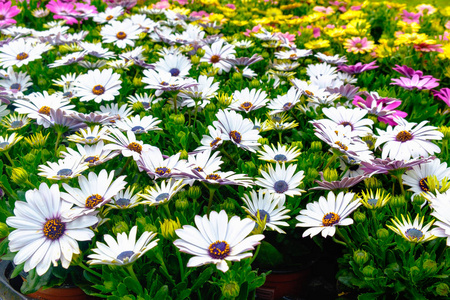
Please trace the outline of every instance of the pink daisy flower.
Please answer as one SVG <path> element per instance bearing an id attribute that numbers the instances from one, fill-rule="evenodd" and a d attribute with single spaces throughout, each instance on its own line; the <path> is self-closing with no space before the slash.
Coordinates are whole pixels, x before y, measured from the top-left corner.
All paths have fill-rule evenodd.
<path id="1" fill-rule="evenodd" d="M 438 98 L 443 101 L 450 107 L 450 88 L 443 88 L 438 92 L 439 91 L 434 91 L 434 95 L 437 99 Z"/>
<path id="2" fill-rule="evenodd" d="M 9 1 L 5 3 L 0 3 L 0 27 L 11 24 L 15 24 L 17 20 L 11 19 L 15 16 L 19 13 L 20 13 L 20 8 L 19 10 L 17 6 L 11 6 L 11 2 Z"/>
<path id="3" fill-rule="evenodd" d="M 347 50 L 347 52 L 351 52 L 355 54 L 361 53 L 362 54 L 369 52 L 374 48 L 374 42 L 372 41 L 368 41 L 366 37 L 365 36 L 362 40 L 360 37 L 354 37 L 350 39 L 348 39 L 344 42 L 344 46 Z"/>
<path id="4" fill-rule="evenodd" d="M 50 1 L 46 6 L 46 8 L 50 10 L 51 12 L 55 14 L 53 17 L 55 19 L 62 19 L 66 20 L 66 24 L 69 25 L 77 24 L 78 20 L 72 16 L 80 14 L 75 10 L 75 9 L 73 4 L 65 3 L 59 0 L 57 1 Z"/>
<path id="5" fill-rule="evenodd" d="M 439 86 L 439 82 L 438 84 L 439 79 L 437 79 L 431 76 L 424 76 L 422 77 L 416 74 L 411 77 L 412 78 L 402 77 L 398 79 L 392 79 L 392 81 L 391 85 L 397 85 L 402 87 L 408 90 L 413 90 L 415 87 L 419 90 L 428 90 L 436 87 Z"/>

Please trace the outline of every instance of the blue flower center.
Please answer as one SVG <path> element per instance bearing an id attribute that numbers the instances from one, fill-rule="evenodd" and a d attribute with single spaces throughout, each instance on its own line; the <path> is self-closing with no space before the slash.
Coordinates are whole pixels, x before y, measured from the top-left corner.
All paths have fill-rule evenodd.
<path id="1" fill-rule="evenodd" d="M 12 122 L 11 123 L 11 128 L 19 128 L 23 126 L 23 122 L 21 120 L 17 120 Z"/>
<path id="2" fill-rule="evenodd" d="M 217 137 L 217 138 L 213 140 L 210 144 L 210 147 L 214 148 L 214 147 L 218 146 L 217 145 L 221 140 L 221 138 Z"/>
<path id="3" fill-rule="evenodd" d="M 145 132 L 145 129 L 141 126 L 136 126 L 131 129 L 131 130 L 136 133 L 141 133 Z"/>
<path id="4" fill-rule="evenodd" d="M 156 202 L 166 201 L 169 197 L 169 193 L 162 193 L 158 195 L 155 199 Z"/>
<path id="5" fill-rule="evenodd" d="M 274 190 L 278 193 L 281 193 L 279 194 L 286 192 L 289 188 L 289 186 L 286 181 L 282 180 L 278 180 L 280 181 L 275 182 L 274 186 Z"/>
<path id="6" fill-rule="evenodd" d="M 292 103 L 288 102 L 289 103 L 285 103 L 283 106 L 283 110 L 286 111 L 292 108 L 293 104 L 292 106 Z"/>
<path id="7" fill-rule="evenodd" d="M 0 148 L 4 148 L 8 146 L 9 144 L 9 142 L 1 142 L 0 144 Z"/>
<path id="8" fill-rule="evenodd" d="M 159 175 L 160 176 L 162 176 L 166 174 L 170 174 L 170 169 L 166 167 L 159 167 L 155 169 L 155 173 Z"/>
<path id="9" fill-rule="evenodd" d="M 89 136 L 84 139 L 89 143 L 91 143 L 95 142 L 95 137 L 93 136 Z"/>
<path id="10" fill-rule="evenodd" d="M 85 162 L 92 164 L 98 161 L 100 159 L 96 156 L 91 156 L 87 157 L 84 161 Z"/>
<path id="11" fill-rule="evenodd" d="M 279 162 L 283 162 L 287 161 L 287 157 L 283 154 L 277 154 L 276 156 L 275 154 L 274 160 Z"/>
<path id="12" fill-rule="evenodd" d="M 178 76 L 180 74 L 180 70 L 176 68 L 172 68 L 169 72 L 170 72 L 172 76 Z"/>
<path id="13" fill-rule="evenodd" d="M 210 174 L 206 176 L 206 179 L 209 180 L 217 180 L 221 178 L 221 176 L 217 174 Z"/>
<path id="14" fill-rule="evenodd" d="M 237 131 L 233 130 L 235 131 L 231 131 L 230 134 L 230 136 L 233 140 L 234 142 L 239 143 L 241 142 L 241 134 Z"/>
<path id="15" fill-rule="evenodd" d="M 378 199 L 374 198 L 370 198 L 372 199 L 368 199 L 367 202 L 368 204 L 372 206 L 376 206 L 376 205 L 378 201 Z"/>
<path id="16" fill-rule="evenodd" d="M 134 252 L 130 250 L 128 251 L 124 251 L 120 253 L 117 257 L 117 259 L 123 262 L 125 259 L 129 259 L 134 253 Z"/>
<path id="17" fill-rule="evenodd" d="M 74 173 L 73 172 L 71 169 L 65 168 L 67 169 L 62 169 L 57 172 L 57 175 L 60 176 L 70 176 Z"/>
<path id="18" fill-rule="evenodd" d="M 270 217 L 269 213 L 264 210 L 258 210 L 259 212 L 261 222 L 262 221 L 263 221 L 265 217 L 266 219 L 266 223 L 269 223 L 270 221 Z M 256 215 L 257 217 L 257 214 Z"/>
<path id="19" fill-rule="evenodd" d="M 11 85 L 10 88 L 11 89 L 17 90 L 21 90 L 21 85 L 19 83 L 15 83 Z"/>
<path id="20" fill-rule="evenodd" d="M 414 239 L 418 239 L 422 238 L 423 234 L 423 232 L 422 231 L 415 228 L 411 228 L 407 230 L 406 233 L 405 233 L 408 238 L 412 240 Z"/>
<path id="21" fill-rule="evenodd" d="M 102 196 L 98 194 L 94 194 L 90 196 L 86 199 L 85 207 L 90 209 L 94 208 L 100 203 L 104 200 Z"/>
<path id="22" fill-rule="evenodd" d="M 215 241 L 217 242 L 211 244 L 209 247 L 209 254 L 211 258 L 216 259 L 222 259 L 226 258 L 229 254 L 230 253 L 230 249 L 229 244 L 225 241 Z"/>
<path id="23" fill-rule="evenodd" d="M 337 214 L 333 212 L 330 212 L 325 215 L 322 220 L 323 226 L 331 226 L 339 222 L 340 220 L 340 216 Z"/>
<path id="24" fill-rule="evenodd" d="M 128 206 L 130 203 L 131 202 L 130 199 L 124 198 L 120 198 L 115 201 L 116 206 L 117 205 L 123 207 Z"/>
<path id="25" fill-rule="evenodd" d="M 427 180 L 426 176 L 425 178 L 420 179 L 419 183 L 419 187 L 420 187 L 422 191 L 426 192 L 430 191 L 427 181 Z"/>
<path id="26" fill-rule="evenodd" d="M 97 95 L 101 95 L 104 94 L 105 90 L 105 88 L 101 85 L 98 85 L 94 86 L 92 90 L 93 94 Z"/>

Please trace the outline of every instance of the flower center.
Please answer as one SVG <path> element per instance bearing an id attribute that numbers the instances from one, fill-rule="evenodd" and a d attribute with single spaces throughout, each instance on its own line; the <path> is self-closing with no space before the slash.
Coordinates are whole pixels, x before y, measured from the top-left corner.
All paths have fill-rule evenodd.
<path id="1" fill-rule="evenodd" d="M 368 204 L 372 206 L 376 206 L 376 205 L 378 201 L 378 199 L 374 198 L 370 198 L 372 199 L 368 199 L 367 202 Z"/>
<path id="2" fill-rule="evenodd" d="M 136 152 L 140 154 L 142 150 L 142 146 L 139 143 L 134 142 L 130 143 L 127 147 L 128 149 Z"/>
<path id="3" fill-rule="evenodd" d="M 358 164 L 353 164 L 355 165 L 350 165 L 349 168 L 350 171 L 357 171 L 359 169 L 360 165 Z"/>
<path id="4" fill-rule="evenodd" d="M 290 55 L 290 59 L 297 59 L 297 55 L 295 53 Z"/>
<path id="5" fill-rule="evenodd" d="M 289 103 L 285 103 L 283 106 L 283 110 L 286 111 L 292 108 L 292 106 L 293 106 L 291 102 L 287 102 Z"/>
<path id="6" fill-rule="evenodd" d="M 248 102 L 245 102 L 241 104 L 240 107 L 244 109 L 246 111 L 247 111 L 253 106 L 252 103 Z"/>
<path id="7" fill-rule="evenodd" d="M 361 47 L 362 49 L 362 43 L 357 43 L 356 42 L 355 47 L 360 49 Z"/>
<path id="8" fill-rule="evenodd" d="M 229 254 L 230 253 L 230 249 L 229 244 L 225 241 L 215 241 L 217 242 L 211 244 L 209 247 L 209 254 L 211 258 L 216 259 L 222 259 L 226 258 Z"/>
<path id="9" fill-rule="evenodd" d="M 170 84 L 164 81 L 163 81 L 159 84 L 163 86 L 167 86 Z"/>
<path id="10" fill-rule="evenodd" d="M 278 154 L 274 156 L 274 160 L 280 162 L 282 162 L 287 161 L 287 157 L 283 154 Z"/>
<path id="11" fill-rule="evenodd" d="M 9 144 L 9 142 L 1 142 L 0 144 L 0 148 L 2 148 L 2 149 L 8 146 Z"/>
<path id="12" fill-rule="evenodd" d="M 20 91 L 21 89 L 21 85 L 19 83 L 15 83 L 11 85 L 10 88 L 10 89 L 15 90 L 16 90 Z"/>
<path id="13" fill-rule="evenodd" d="M 65 168 L 66 169 L 62 169 L 57 172 L 58 177 L 59 176 L 63 176 L 68 177 L 66 176 L 71 176 L 73 173 L 71 169 Z"/>
<path id="14" fill-rule="evenodd" d="M 5 16 L 4 15 L 0 15 L 0 21 L 5 20 Z"/>
<path id="15" fill-rule="evenodd" d="M 18 128 L 23 126 L 23 122 L 19 120 L 18 120 L 11 122 L 10 127 L 13 128 Z"/>
<path id="16" fill-rule="evenodd" d="M 105 90 L 105 88 L 101 85 L 97 85 L 93 87 L 92 92 L 96 95 L 100 95 L 104 94 Z"/>
<path id="17" fill-rule="evenodd" d="M 217 55 L 213 55 L 210 59 L 211 63 L 218 63 L 220 61 L 220 57 Z"/>
<path id="18" fill-rule="evenodd" d="M 269 223 L 270 221 L 270 217 L 269 213 L 264 210 L 258 210 L 260 216 L 260 220 L 263 221 L 266 217 L 266 223 Z M 255 215 L 257 218 L 257 213 Z"/>
<path id="19" fill-rule="evenodd" d="M 93 208 L 104 200 L 102 196 L 97 194 L 96 194 L 89 196 L 86 200 L 86 202 L 85 207 L 91 209 Z"/>
<path id="20" fill-rule="evenodd" d="M 230 135 L 234 142 L 239 143 L 241 142 L 241 134 L 237 131 L 233 130 L 235 131 L 231 131 L 230 134 Z"/>
<path id="21" fill-rule="evenodd" d="M 96 138 L 92 136 L 89 136 L 85 138 L 86 142 L 89 143 L 94 143 Z"/>
<path id="22" fill-rule="evenodd" d="M 43 228 L 43 232 L 45 236 L 49 239 L 54 241 L 58 239 L 64 234 L 65 230 L 65 223 L 62 223 L 60 219 L 58 218 L 54 218 L 56 219 L 51 219 L 46 221 Z"/>
<path id="23" fill-rule="evenodd" d="M 353 126 L 350 122 L 344 121 L 339 124 L 342 125 L 345 127 L 346 126 L 350 126 L 352 129 L 353 131 Z"/>
<path id="24" fill-rule="evenodd" d="M 429 187 L 427 183 L 427 179 L 426 177 L 421 179 L 420 179 L 419 183 L 419 187 L 420 187 L 422 191 L 426 192 L 430 191 Z"/>
<path id="25" fill-rule="evenodd" d="M 30 56 L 26 53 L 24 52 L 20 52 L 22 53 L 17 54 L 16 59 L 19 60 L 23 60 L 29 57 Z"/>
<path id="26" fill-rule="evenodd" d="M 305 90 L 305 93 L 309 96 L 314 96 L 314 93 L 310 92 L 309 90 Z"/>
<path id="27" fill-rule="evenodd" d="M 170 72 L 172 76 L 178 76 L 180 74 L 180 70 L 176 68 L 172 68 L 169 72 Z"/>
<path id="28" fill-rule="evenodd" d="M 218 137 L 216 138 L 210 143 L 210 147 L 214 148 L 214 147 L 218 146 L 217 145 L 221 140 L 222 139 Z"/>
<path id="29" fill-rule="evenodd" d="M 206 176 L 206 179 L 211 180 L 217 180 L 221 178 L 220 175 L 216 174 L 212 173 L 214 174 L 210 174 Z"/>
<path id="30" fill-rule="evenodd" d="M 398 133 L 396 137 L 396 140 L 401 142 L 405 142 L 411 140 L 412 140 L 413 136 L 412 138 L 411 132 L 410 134 L 408 131 L 402 131 Z"/>
<path id="31" fill-rule="evenodd" d="M 47 106 L 44 106 L 40 108 L 38 112 L 39 113 L 44 114 L 48 116 L 50 115 L 50 112 L 51 108 Z"/>
<path id="32" fill-rule="evenodd" d="M 113 20 L 113 16 L 112 15 L 108 15 L 106 18 L 107 21 L 111 20 L 112 18 Z"/>
<path id="33" fill-rule="evenodd" d="M 85 162 L 92 164 L 98 161 L 99 159 L 99 157 L 97 156 L 91 156 L 87 157 L 84 161 Z"/>
<path id="34" fill-rule="evenodd" d="M 162 193 L 158 195 L 155 199 L 156 202 L 166 201 L 169 197 L 169 193 Z"/>
<path id="35" fill-rule="evenodd" d="M 122 31 L 119 31 L 116 35 L 117 39 L 122 40 L 126 38 L 127 36 L 128 35 L 124 32 Z"/>
<path id="36" fill-rule="evenodd" d="M 66 92 L 62 95 L 64 96 L 62 97 L 69 98 L 73 97 L 73 93 L 69 91 L 70 92 Z"/>
<path id="37" fill-rule="evenodd" d="M 407 237 L 412 240 L 417 239 L 417 240 L 423 237 L 423 233 L 422 231 L 415 228 L 409 228 L 405 233 L 406 237 Z"/>
<path id="38" fill-rule="evenodd" d="M 274 187 L 274 189 L 276 192 L 281 194 L 285 192 L 289 189 L 289 186 L 286 181 L 282 180 L 278 180 L 280 181 L 275 182 Z"/>
<path id="39" fill-rule="evenodd" d="M 145 132 L 145 129 L 141 126 L 136 126 L 131 129 L 131 130 L 136 133 L 141 133 Z"/>
<path id="40" fill-rule="evenodd" d="M 155 173 L 159 175 L 160 176 L 162 176 L 166 174 L 170 174 L 171 170 L 169 168 L 165 167 L 159 167 L 155 169 Z"/>
<path id="41" fill-rule="evenodd" d="M 128 206 L 130 203 L 131 202 L 130 199 L 124 198 L 120 198 L 115 201 L 116 206 L 117 205 L 123 207 Z"/>
<path id="42" fill-rule="evenodd" d="M 197 167 L 193 169 L 196 170 L 198 172 L 203 172 L 203 169 L 201 167 Z"/>
<path id="43" fill-rule="evenodd" d="M 346 151 L 348 150 L 348 147 L 339 141 L 336 141 L 335 144 L 337 145 L 342 149 Z"/>
<path id="44" fill-rule="evenodd" d="M 331 226 L 339 222 L 340 220 L 340 216 L 333 212 L 330 212 L 325 215 L 322 220 L 323 226 Z"/>
<path id="45" fill-rule="evenodd" d="M 117 259 L 123 262 L 124 261 L 129 259 L 134 253 L 134 252 L 130 250 L 128 251 L 124 251 L 120 253 L 117 257 Z"/>

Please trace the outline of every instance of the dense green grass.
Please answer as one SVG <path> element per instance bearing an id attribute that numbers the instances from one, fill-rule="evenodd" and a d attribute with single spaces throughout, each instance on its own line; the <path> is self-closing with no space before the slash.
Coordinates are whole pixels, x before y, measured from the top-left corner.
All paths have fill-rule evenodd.
<path id="1" fill-rule="evenodd" d="M 436 7 L 443 7 L 450 6 L 450 1 L 448 0 L 394 0 L 394 2 L 403 3 L 414 6 L 421 4 L 430 4 Z"/>

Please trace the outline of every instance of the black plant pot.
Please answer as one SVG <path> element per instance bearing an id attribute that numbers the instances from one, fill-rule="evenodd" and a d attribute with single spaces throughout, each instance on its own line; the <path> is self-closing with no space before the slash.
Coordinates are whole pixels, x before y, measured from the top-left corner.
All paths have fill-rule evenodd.
<path id="1" fill-rule="evenodd" d="M 20 276 L 15 277 L 17 278 L 11 279 L 9 278 L 13 270 L 13 267 L 10 261 L 0 261 L 0 300 L 30 300 L 36 298 L 31 298 L 24 295 L 19 292 L 22 284 L 22 280 Z"/>

